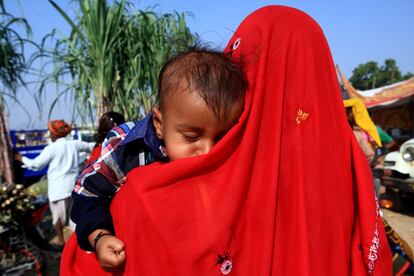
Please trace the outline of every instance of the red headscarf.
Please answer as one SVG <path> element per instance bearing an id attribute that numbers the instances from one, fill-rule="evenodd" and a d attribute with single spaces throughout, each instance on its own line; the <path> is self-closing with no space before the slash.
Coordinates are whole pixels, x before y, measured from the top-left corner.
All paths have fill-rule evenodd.
<path id="1" fill-rule="evenodd" d="M 236 126 L 206 155 L 138 168 L 128 173 L 128 181 L 115 198 L 111 207 L 117 236 L 125 242 L 127 252 L 126 275 L 221 275 L 231 270 L 230 275 L 366 275 L 370 273 L 381 275 L 391 275 L 391 257 L 374 196 L 372 179 L 368 165 L 348 125 L 341 99 L 337 78 L 328 45 L 319 26 L 306 14 L 288 7 L 270 6 L 258 10 L 246 18 L 235 33 L 226 50 L 243 61 L 250 85 L 246 98 L 245 110 Z M 72 242 L 62 260 L 61 275 L 96 275 L 101 271 L 93 255 L 80 251 Z"/>
<path id="2" fill-rule="evenodd" d="M 70 125 L 68 124 L 63 120 L 53 120 L 48 123 L 48 128 L 51 133 L 57 137 L 64 137 L 68 135 L 71 131 L 72 129 Z"/>

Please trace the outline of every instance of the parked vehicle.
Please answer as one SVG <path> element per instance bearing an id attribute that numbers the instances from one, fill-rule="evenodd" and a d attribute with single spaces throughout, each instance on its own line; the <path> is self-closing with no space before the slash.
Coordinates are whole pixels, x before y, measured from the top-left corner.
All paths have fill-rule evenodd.
<path id="1" fill-rule="evenodd" d="M 390 172 L 381 177 L 381 185 L 386 187 L 386 192 L 382 199 L 382 205 L 384 207 L 396 210 L 401 210 L 405 209 L 410 201 L 413 202 L 414 198 L 414 137 L 401 145 L 400 149 L 397 151 L 391 152 L 386 155 L 384 161 L 384 170 Z"/>

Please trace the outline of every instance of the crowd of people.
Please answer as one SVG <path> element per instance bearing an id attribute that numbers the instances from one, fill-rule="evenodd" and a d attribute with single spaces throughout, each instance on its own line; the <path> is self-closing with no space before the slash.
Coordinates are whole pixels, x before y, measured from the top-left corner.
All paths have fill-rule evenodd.
<path id="1" fill-rule="evenodd" d="M 62 257 L 60 275 L 103 275 L 107 272 L 120 272 L 131 275 L 210 275 L 215 273 L 243 275 L 391 275 L 391 252 L 375 194 L 370 164 L 377 168 L 376 149 L 383 146 L 393 148 L 395 141 L 372 122 L 362 102 L 356 99 L 342 101 L 339 87 L 329 48 L 320 28 L 314 20 L 302 12 L 288 7 L 268 6 L 254 12 L 243 21 L 223 52 L 202 48 L 192 48 L 169 59 L 160 71 L 157 101 L 149 115 L 140 121 L 126 122 L 121 114 L 114 112 L 104 113 L 99 121 L 97 140 L 94 144 L 64 139 L 71 129 L 64 121 L 51 121 L 48 126 L 53 143 L 46 147 L 38 157 L 32 160 L 17 156 L 27 168 L 38 170 L 48 165 L 48 193 L 55 227 L 61 244 L 65 244 L 61 227 L 69 222 L 69 210 L 77 229 L 67 242 Z M 92 152 L 80 172 L 78 154 L 82 151 Z"/>

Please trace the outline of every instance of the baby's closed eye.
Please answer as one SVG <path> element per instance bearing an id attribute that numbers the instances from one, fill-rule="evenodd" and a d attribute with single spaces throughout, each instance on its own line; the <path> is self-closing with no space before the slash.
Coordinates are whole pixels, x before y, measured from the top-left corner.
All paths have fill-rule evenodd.
<path id="1" fill-rule="evenodd" d="M 182 136 L 186 142 L 195 142 L 199 140 L 200 136 L 196 133 L 182 133 Z"/>

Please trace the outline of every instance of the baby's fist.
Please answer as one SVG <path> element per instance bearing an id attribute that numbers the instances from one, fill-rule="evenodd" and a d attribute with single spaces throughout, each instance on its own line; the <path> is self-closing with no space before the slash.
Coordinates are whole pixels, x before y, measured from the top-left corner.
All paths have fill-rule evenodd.
<path id="1" fill-rule="evenodd" d="M 96 253 L 101 266 L 104 270 L 109 272 L 118 271 L 122 269 L 125 263 L 126 259 L 125 245 L 122 241 L 114 236 L 110 235 L 105 235 L 100 238 L 96 245 Z"/>

